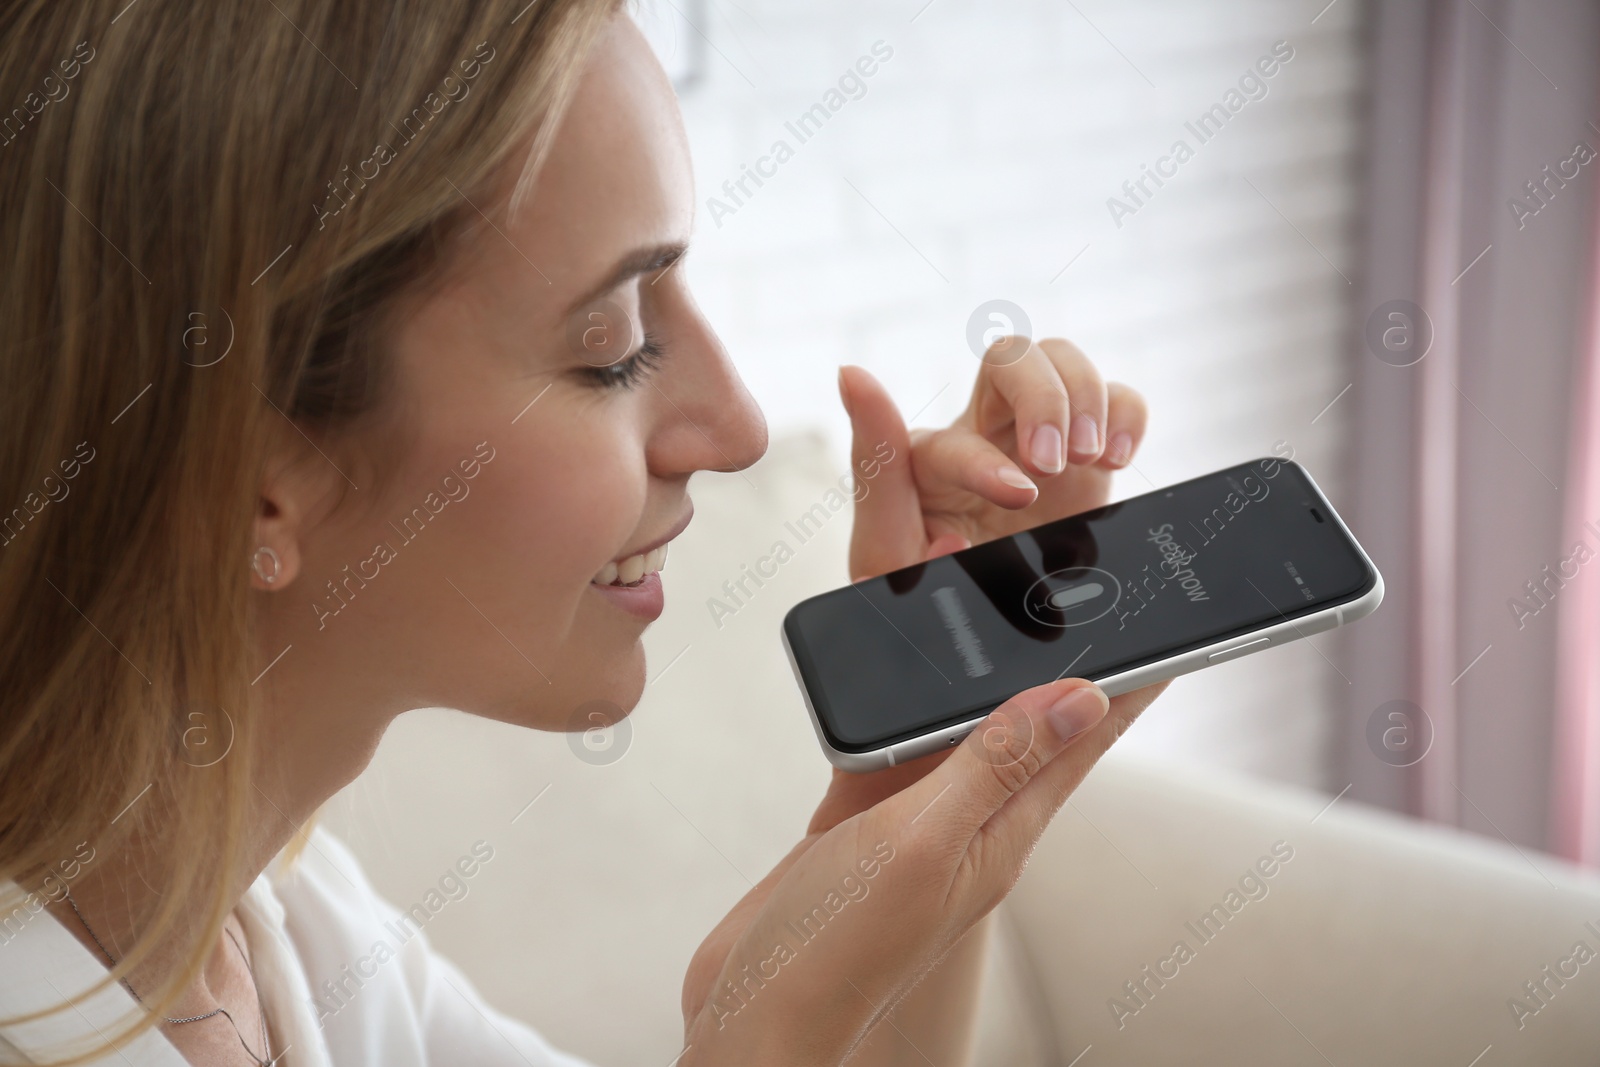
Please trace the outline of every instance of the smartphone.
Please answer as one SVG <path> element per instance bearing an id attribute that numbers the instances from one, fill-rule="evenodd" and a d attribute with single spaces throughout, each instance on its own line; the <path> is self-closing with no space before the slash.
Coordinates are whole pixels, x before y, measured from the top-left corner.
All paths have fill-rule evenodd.
<path id="1" fill-rule="evenodd" d="M 822 747 L 833 765 L 856 772 L 888 767 L 956 744 L 994 708 L 1024 689 L 1066 677 L 1086 677 L 1112 695 L 1331 629 L 1372 613 L 1383 598 L 1383 581 L 1377 569 L 1302 465 L 1270 456 L 1052 522 L 809 598 L 786 613 L 781 634 Z"/>

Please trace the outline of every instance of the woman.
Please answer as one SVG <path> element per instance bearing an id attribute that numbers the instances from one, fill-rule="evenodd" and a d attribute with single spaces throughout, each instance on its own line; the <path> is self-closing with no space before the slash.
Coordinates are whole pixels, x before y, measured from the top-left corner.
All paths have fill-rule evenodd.
<path id="1" fill-rule="evenodd" d="M 690 521 L 689 474 L 746 467 L 765 450 L 765 427 L 678 268 L 694 218 L 685 138 L 669 83 L 615 0 L 478 0 L 474 3 L 20 0 L 0 12 L 3 99 L 24 101 L 5 127 L 0 247 L 10 250 L 0 432 L 0 528 L 0 666 L 9 694 L 0 732 L 0 873 L 12 880 L 0 916 L 0 1063 L 572 1064 L 525 1027 L 496 1012 L 369 887 L 350 853 L 311 821 L 321 803 L 360 773 L 392 719 L 411 707 L 446 706 L 537 729 L 567 729 L 572 708 L 596 699 L 631 708 L 646 678 L 640 635 L 661 609 L 660 559 Z M 888 1063 L 909 1052 L 961 1063 L 971 1024 L 984 917 L 1008 891 L 1052 813 L 1156 690 L 1111 700 L 1081 679 L 1022 692 L 955 751 L 869 776 L 836 775 L 804 839 L 710 932 L 683 984 L 686 1064 Z M 981 367 L 969 409 L 949 430 L 908 434 L 890 397 L 864 370 L 839 376 L 860 459 L 885 440 L 896 450 L 856 515 L 850 570 L 865 577 L 1100 503 L 1143 434 L 1144 406 L 1065 342 L 1015 345 Z M 764 983 L 749 968 L 771 957 L 779 927 L 826 896 L 844 874 L 873 880 L 873 890 Z M 383 959 L 356 956 L 402 932 Z M 891 1008 L 897 1036 L 874 1032 Z"/>

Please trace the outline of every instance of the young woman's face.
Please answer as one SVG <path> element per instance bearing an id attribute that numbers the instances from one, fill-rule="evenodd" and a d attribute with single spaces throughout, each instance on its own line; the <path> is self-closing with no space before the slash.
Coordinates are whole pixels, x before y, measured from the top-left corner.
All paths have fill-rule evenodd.
<path id="1" fill-rule="evenodd" d="M 287 587 L 271 594 L 273 642 L 265 656 L 292 642 L 279 687 L 311 697 L 319 679 L 376 678 L 386 710 L 437 704 L 552 730 L 577 726 L 596 700 L 631 709 L 645 684 L 641 633 L 661 609 L 660 556 L 691 518 L 687 479 L 696 470 L 742 468 L 766 449 L 766 424 L 674 265 L 690 236 L 694 202 L 686 139 L 671 87 L 638 30 L 620 16 L 601 39 L 532 192 L 512 222 L 505 218 L 518 158 L 493 202 L 477 198 L 481 225 L 452 252 L 458 263 L 447 285 L 406 308 L 394 351 L 398 386 L 383 434 L 361 444 L 392 469 L 376 494 L 363 487 L 332 513 L 308 522 L 299 540 L 300 566 Z"/>

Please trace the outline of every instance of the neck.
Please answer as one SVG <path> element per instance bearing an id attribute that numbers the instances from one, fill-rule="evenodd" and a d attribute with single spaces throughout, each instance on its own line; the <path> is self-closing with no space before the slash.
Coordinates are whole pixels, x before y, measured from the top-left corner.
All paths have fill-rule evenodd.
<path id="1" fill-rule="evenodd" d="M 243 838 L 228 872 L 215 872 L 229 913 L 283 847 L 305 836 L 320 806 L 364 770 L 389 722 L 412 703 L 409 694 L 379 693 L 367 688 L 384 675 L 349 670 L 349 665 L 324 661 L 332 652 L 310 643 L 301 662 L 280 665 L 262 685 L 263 728 L 258 735 Z M 156 873 L 169 868 L 164 860 L 174 853 L 191 863 L 207 863 L 192 841 L 178 840 L 153 813 L 159 788 L 137 802 L 139 820 L 121 844 L 100 850 L 71 883 L 72 896 L 98 938 L 119 961 L 139 946 L 139 956 L 126 978 L 135 991 L 157 990 L 191 965 L 198 951 L 196 924 L 209 912 L 211 898 L 193 900 L 162 939 L 141 946 L 142 935 L 169 895 Z M 40 894 L 52 915 L 100 961 L 106 959 L 83 923 L 58 892 L 47 895 L 37 883 L 23 886 Z M 203 970 L 199 981 L 189 983 L 174 1015 L 198 1007 L 208 995 Z M 220 938 L 207 948 L 207 960 L 216 959 L 227 942 Z M 239 759 L 241 751 L 224 758 Z"/>
<path id="2" fill-rule="evenodd" d="M 120 961 L 138 948 L 138 956 L 123 980 L 144 1000 L 192 964 L 197 951 L 198 925 L 214 901 L 210 895 L 197 899 L 166 936 L 147 946 L 138 945 L 166 897 L 165 888 L 152 873 L 166 868 L 160 861 L 172 849 L 183 855 L 201 855 L 182 841 L 162 841 L 150 818 L 114 848 L 101 848 L 70 882 L 71 902 L 57 886 L 50 893 L 42 880 L 19 879 L 25 889 L 37 894 L 53 917 L 100 962 Z M 330 745 L 307 752 L 279 737 L 267 740 L 267 752 L 305 752 L 306 758 L 264 761 L 269 772 L 257 775 L 251 783 L 244 837 L 234 857 L 231 874 L 214 883 L 230 916 L 252 883 L 287 845 L 303 843 L 322 804 L 360 772 L 376 747 L 376 734 L 367 745 L 343 748 L 344 759 L 337 758 L 338 746 Z M 179 1016 L 198 1014 L 216 1006 L 209 980 L 219 962 L 226 962 L 225 937 L 209 942 L 201 972 L 163 1014 Z M 151 804 L 155 798 L 145 795 L 140 803 Z"/>
<path id="3" fill-rule="evenodd" d="M 162 904 L 163 894 L 147 878 L 155 850 L 146 842 L 132 840 L 112 851 L 100 851 L 63 893 L 58 887 L 50 894 L 42 884 L 24 886 L 42 897 L 52 917 L 80 942 L 94 957 L 108 967 L 134 953 L 141 934 Z M 142 999 L 147 1001 L 190 964 L 197 950 L 198 922 L 210 911 L 211 898 L 199 899 L 187 915 L 180 915 L 171 933 L 139 951 L 123 981 Z M 273 814 L 269 820 L 261 811 L 253 811 L 250 825 L 255 828 L 238 855 L 235 877 L 217 888 L 224 893 L 228 919 L 237 936 L 238 925 L 231 915 L 249 885 L 293 836 L 294 832 L 264 799 L 257 807 Z M 208 980 L 222 959 L 218 948 L 226 945 L 220 938 L 208 947 L 200 974 L 186 986 L 178 1000 L 161 1012 L 166 1015 L 193 1015 L 216 1006 Z M 33 921 L 50 921 L 40 916 Z"/>

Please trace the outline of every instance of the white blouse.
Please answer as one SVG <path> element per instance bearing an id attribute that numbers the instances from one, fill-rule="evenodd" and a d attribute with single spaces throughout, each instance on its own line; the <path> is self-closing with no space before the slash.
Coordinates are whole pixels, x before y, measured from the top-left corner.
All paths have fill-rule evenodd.
<path id="1" fill-rule="evenodd" d="M 276 861 L 254 881 L 236 911 L 248 938 L 255 979 L 272 1028 L 278 1067 L 427 1067 L 432 1064 L 471 1064 L 486 1067 L 590 1067 L 585 1062 L 555 1050 L 532 1029 L 488 1006 L 457 968 L 432 951 L 422 931 L 404 922 L 401 912 L 375 893 L 350 850 L 319 826 L 293 865 Z M 106 977 L 108 966 L 45 910 L 0 915 L 0 1020 L 54 1006 Z M 0 1026 L 0 1064 L 30 1064 L 87 1048 L 141 1008 L 119 982 L 74 1008 L 32 1022 Z M 187 1061 L 157 1028 L 90 1062 L 138 1067 L 188 1067 Z M 244 1040 L 258 1053 L 259 1034 L 251 1033 Z M 16 899 L 16 886 L 5 883 L 10 899 Z"/>

